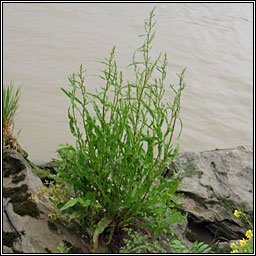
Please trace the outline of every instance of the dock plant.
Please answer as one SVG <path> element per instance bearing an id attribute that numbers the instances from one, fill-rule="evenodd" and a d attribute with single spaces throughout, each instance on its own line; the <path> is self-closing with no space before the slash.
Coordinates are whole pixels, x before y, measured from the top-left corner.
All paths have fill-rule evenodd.
<path id="1" fill-rule="evenodd" d="M 64 145 L 57 151 L 59 156 L 57 172 L 57 181 L 67 186 L 70 191 L 55 205 L 61 216 L 79 224 L 93 239 L 93 253 L 96 249 L 98 244 L 98 237 L 102 233 L 108 234 L 108 243 L 110 243 L 115 232 L 119 232 L 124 227 L 135 225 L 141 226 L 154 234 L 153 240 L 155 240 L 160 232 L 164 232 L 173 234 L 172 225 L 184 221 L 184 217 L 178 209 L 177 201 L 179 197 L 176 193 L 179 183 L 179 173 L 175 173 L 172 177 L 165 179 L 161 175 L 167 162 L 171 162 L 179 150 L 179 140 L 182 128 L 182 122 L 179 116 L 181 101 L 181 94 L 185 86 L 184 77 L 185 68 L 178 76 L 178 81 L 177 85 L 169 84 L 166 91 L 167 54 L 160 54 L 155 58 L 150 57 L 150 53 L 155 33 L 154 8 L 144 23 L 145 34 L 143 44 L 133 53 L 132 62 L 129 66 L 134 72 L 134 80 L 125 82 L 123 78 L 123 72 L 119 71 L 115 59 L 115 46 L 111 51 L 110 56 L 100 63 L 105 67 L 98 78 L 106 84 L 93 93 L 87 90 L 85 72 L 82 65 L 77 73 L 73 73 L 69 78 L 70 90 L 60 88 L 69 99 L 71 104 L 68 110 L 69 126 L 72 134 L 76 140 L 76 145 Z M 174 131 L 178 123 L 179 131 Z"/>

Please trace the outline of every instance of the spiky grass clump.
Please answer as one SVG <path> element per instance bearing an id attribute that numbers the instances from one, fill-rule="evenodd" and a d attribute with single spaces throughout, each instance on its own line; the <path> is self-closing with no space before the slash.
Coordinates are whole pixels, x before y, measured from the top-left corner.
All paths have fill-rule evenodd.
<path id="1" fill-rule="evenodd" d="M 16 89 L 15 89 L 13 84 L 11 81 L 8 85 L 5 84 L 3 88 L 3 148 L 9 148 L 18 150 L 22 150 L 16 138 L 13 134 L 14 122 L 14 118 L 18 108 L 18 104 L 20 96 L 20 91 L 21 87 L 20 86 Z"/>

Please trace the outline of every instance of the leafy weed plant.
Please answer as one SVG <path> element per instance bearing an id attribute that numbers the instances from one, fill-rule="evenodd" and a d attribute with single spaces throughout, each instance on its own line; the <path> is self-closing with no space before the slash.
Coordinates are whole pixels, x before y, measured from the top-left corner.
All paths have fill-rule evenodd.
<path id="1" fill-rule="evenodd" d="M 179 253 L 213 253 L 212 249 L 206 244 L 202 242 L 195 241 L 192 247 L 190 248 L 189 248 L 184 245 L 178 240 L 175 239 L 171 241 L 167 238 L 163 240 L 161 245 L 158 240 L 154 241 L 155 242 L 149 241 L 148 235 L 140 235 L 137 231 L 133 231 L 129 228 L 124 228 L 125 232 L 126 230 L 130 239 L 124 237 L 124 241 L 125 245 L 121 248 L 120 252 L 123 253 Z M 163 248 L 163 243 L 165 248 Z"/>
<path id="2" fill-rule="evenodd" d="M 119 232 L 121 228 L 131 225 L 139 225 L 154 232 L 154 241 L 160 231 L 171 232 L 171 223 L 182 222 L 184 218 L 176 208 L 179 196 L 175 194 L 179 184 L 177 173 L 167 180 L 161 176 L 165 164 L 171 161 L 178 152 L 182 123 L 179 117 L 181 94 L 185 86 L 184 77 L 185 68 L 178 77 L 180 82 L 175 86 L 170 83 L 169 87 L 173 93 L 173 102 L 164 100 L 167 59 L 167 54 L 159 54 L 155 60 L 150 55 L 151 45 L 155 34 L 154 29 L 154 8 L 145 22 L 144 43 L 135 51 L 130 66 L 134 71 L 135 81 L 124 83 L 123 78 L 123 73 L 118 70 L 115 58 L 115 46 L 111 51 L 110 56 L 101 62 L 105 68 L 99 78 L 103 80 L 106 85 L 94 93 L 87 92 L 83 67 L 80 65 L 80 70 L 69 77 L 70 90 L 62 89 L 71 102 L 68 113 L 70 131 L 76 139 L 76 146 L 66 145 L 57 150 L 59 156 L 57 174 L 58 182 L 66 183 L 70 191 L 66 199 L 56 205 L 62 216 L 66 216 L 80 225 L 93 239 L 93 252 L 97 249 L 99 235 L 104 231 L 108 232 L 109 238 L 107 243 L 111 242 L 114 232 Z M 176 136 L 174 132 L 178 122 L 180 122 L 180 131 Z"/>

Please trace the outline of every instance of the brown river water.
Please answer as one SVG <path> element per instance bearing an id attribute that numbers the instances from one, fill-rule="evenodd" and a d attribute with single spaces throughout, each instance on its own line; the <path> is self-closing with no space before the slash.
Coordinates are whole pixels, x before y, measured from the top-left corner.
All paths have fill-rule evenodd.
<path id="1" fill-rule="evenodd" d="M 110 49 L 116 44 L 116 58 L 120 69 L 127 73 L 127 78 L 131 77 L 131 71 L 127 66 L 131 61 L 133 51 L 142 44 L 142 38 L 137 36 L 144 33 L 144 22 L 152 8 L 156 5 L 156 37 L 153 43 L 152 53 L 167 52 L 168 58 L 167 82 L 177 83 L 176 73 L 180 73 L 183 68 L 187 67 L 185 75 L 187 86 L 182 97 L 181 116 L 183 120 L 183 131 L 180 143 L 180 151 L 199 151 L 253 144 L 253 3 L 247 3 L 57 3 L 3 3 L 3 83 L 11 81 L 16 85 L 22 84 L 22 92 L 18 113 L 15 120 L 15 131 L 21 130 L 18 138 L 23 147 L 29 154 L 29 159 L 37 163 L 43 163 L 51 160 L 60 144 L 74 143 L 74 138 L 70 135 L 67 114 L 69 99 L 61 92 L 60 87 L 68 88 L 68 76 L 79 69 L 80 63 L 87 69 L 87 87 L 92 91 L 99 86 L 99 82 L 93 75 L 99 74 L 102 67 L 97 61 L 109 55 Z"/>

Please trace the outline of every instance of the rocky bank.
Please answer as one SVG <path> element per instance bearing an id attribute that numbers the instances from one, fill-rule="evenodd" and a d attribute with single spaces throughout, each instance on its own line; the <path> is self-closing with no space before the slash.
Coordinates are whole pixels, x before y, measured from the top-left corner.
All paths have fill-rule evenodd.
<path id="1" fill-rule="evenodd" d="M 4 151 L 3 154 L 3 236 L 3 253 L 58 253 L 57 247 L 62 243 L 66 247 L 72 247 L 70 253 L 90 253 L 91 247 L 90 241 L 85 237 L 81 238 L 71 230 L 67 228 L 60 223 L 56 222 L 52 222 L 48 215 L 50 211 L 51 204 L 49 200 L 42 196 L 31 199 L 31 195 L 36 193 L 38 188 L 44 187 L 41 179 L 33 172 L 30 164 L 17 151 Z M 107 247 L 100 244 L 96 253 L 110 253 Z"/>
<path id="2" fill-rule="evenodd" d="M 180 170 L 182 175 L 182 183 L 177 192 L 185 194 L 180 201 L 183 205 L 183 211 L 188 213 L 188 222 L 173 228 L 186 245 L 198 239 L 214 246 L 216 251 L 220 250 L 218 246 L 230 251 L 227 240 L 242 239 L 247 229 L 244 223 L 233 215 L 234 209 L 239 209 L 246 213 L 253 219 L 253 148 L 249 146 L 201 152 L 191 152 L 181 153 L 176 156 L 173 162 L 168 165 L 164 175 L 168 179 L 168 174 Z M 57 222 L 53 223 L 48 216 L 50 206 L 50 202 L 42 196 L 31 199 L 31 195 L 37 192 L 37 189 L 43 186 L 43 176 L 33 173 L 34 165 L 25 159 L 17 151 L 3 151 L 3 253 L 56 253 L 60 242 L 68 247 L 72 245 L 71 253 L 89 253 L 93 246 L 87 237 L 80 237 L 71 230 Z M 96 252 L 101 253 L 113 253 L 102 240 Z"/>

